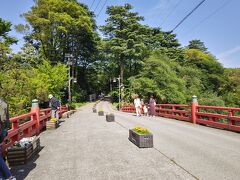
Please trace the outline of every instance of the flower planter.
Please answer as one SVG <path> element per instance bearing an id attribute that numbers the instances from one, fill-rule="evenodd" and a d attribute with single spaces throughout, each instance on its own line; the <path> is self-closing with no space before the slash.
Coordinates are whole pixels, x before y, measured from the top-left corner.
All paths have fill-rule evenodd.
<path id="1" fill-rule="evenodd" d="M 150 134 L 140 134 L 136 132 L 131 129 L 129 131 L 129 140 L 133 143 L 140 148 L 152 148 L 153 146 L 153 136 L 150 132 Z"/>
<path id="2" fill-rule="evenodd" d="M 98 111 L 94 108 L 92 109 L 94 114 L 95 113 Z"/>
<path id="3" fill-rule="evenodd" d="M 100 116 L 104 116 L 104 111 L 98 111 L 98 115 Z"/>
<path id="4" fill-rule="evenodd" d="M 109 122 L 114 122 L 115 116 L 114 118 L 114 114 L 107 114 L 106 117 L 106 121 Z"/>
<path id="5" fill-rule="evenodd" d="M 46 129 L 48 130 L 52 130 L 57 128 L 58 126 L 58 125 L 57 121 L 47 121 L 46 124 Z"/>
<path id="6" fill-rule="evenodd" d="M 7 159 L 9 166 L 13 166 L 26 164 L 33 155 L 39 151 L 40 147 L 40 139 L 38 136 L 32 143 L 27 145 L 28 146 L 22 147 L 11 147 L 7 149 Z"/>

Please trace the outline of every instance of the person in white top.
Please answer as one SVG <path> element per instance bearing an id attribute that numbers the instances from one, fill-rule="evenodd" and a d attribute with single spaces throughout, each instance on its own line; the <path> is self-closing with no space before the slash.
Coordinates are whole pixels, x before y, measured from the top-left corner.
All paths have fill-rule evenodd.
<path id="1" fill-rule="evenodd" d="M 140 109 L 141 105 L 141 101 L 138 95 L 137 95 L 135 99 L 134 100 L 134 105 L 136 110 L 136 114 L 137 116 L 141 116 L 141 110 Z"/>

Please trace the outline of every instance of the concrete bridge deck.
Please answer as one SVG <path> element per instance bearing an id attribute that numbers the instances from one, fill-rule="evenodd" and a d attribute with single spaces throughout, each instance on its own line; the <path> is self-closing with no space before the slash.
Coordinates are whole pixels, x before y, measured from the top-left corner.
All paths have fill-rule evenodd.
<path id="1" fill-rule="evenodd" d="M 82 107 L 70 118 L 65 120 L 58 129 L 41 133 L 40 136 L 42 149 L 37 157 L 26 165 L 12 168 L 13 174 L 19 179 L 31 179 L 36 180 L 51 179 L 55 180 L 64 179 L 78 179 L 87 180 L 95 179 L 108 180 L 123 179 L 152 180 L 167 179 L 171 180 L 178 179 L 236 179 L 240 179 L 240 134 L 202 126 L 180 121 L 157 117 L 137 117 L 132 114 L 125 113 L 112 110 L 111 105 L 106 102 L 102 102 L 98 104 L 97 109 L 101 108 L 106 112 L 114 112 L 116 122 L 106 122 L 105 117 L 92 113 L 92 104 Z M 137 125 L 140 125 L 150 129 L 154 136 L 154 148 L 146 149 L 140 149 L 133 144 L 128 139 L 128 129 Z"/>

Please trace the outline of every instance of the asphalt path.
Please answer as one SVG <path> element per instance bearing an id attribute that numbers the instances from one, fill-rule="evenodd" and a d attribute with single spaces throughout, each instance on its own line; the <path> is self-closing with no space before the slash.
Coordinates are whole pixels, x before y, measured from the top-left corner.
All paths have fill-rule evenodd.
<path id="1" fill-rule="evenodd" d="M 77 112 L 60 124 L 61 125 L 58 129 L 45 131 L 40 136 L 42 148 L 38 155 L 26 165 L 15 167 L 11 169 L 14 175 L 19 179 L 73 179 L 81 179 L 85 180 L 92 179 L 112 180 L 119 179 L 143 180 L 176 179 L 236 179 L 240 179 L 240 134 L 193 124 L 181 121 L 158 117 L 137 117 L 133 114 L 120 112 L 113 110 L 112 106 L 107 102 L 100 102 L 97 106 L 98 110 L 103 109 L 105 113 L 114 113 L 115 117 L 115 122 L 106 122 L 105 116 L 99 116 L 91 111 L 93 104 L 89 104 L 80 108 Z M 147 148 L 141 149 L 137 147 L 128 140 L 128 130 L 136 126 L 139 125 L 147 128 L 153 133 L 154 141 L 154 148 Z"/>

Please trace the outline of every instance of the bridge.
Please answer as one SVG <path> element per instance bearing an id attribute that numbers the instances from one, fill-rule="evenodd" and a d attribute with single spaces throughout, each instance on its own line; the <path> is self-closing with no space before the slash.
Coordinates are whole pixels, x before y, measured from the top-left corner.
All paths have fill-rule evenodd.
<path id="1" fill-rule="evenodd" d="M 76 113 L 69 118 L 62 119 L 60 127 L 55 130 L 49 131 L 44 131 L 40 134 L 41 142 L 41 150 L 37 156 L 25 165 L 17 166 L 11 168 L 12 173 L 19 179 L 101 179 L 188 179 L 240 179 L 240 137 L 239 133 L 228 131 L 190 123 L 185 120 L 193 116 L 186 115 L 192 112 L 171 105 L 165 111 L 162 105 L 158 105 L 158 113 L 166 112 L 164 116 L 178 116 L 184 121 L 179 121 L 163 117 L 136 117 L 131 111 L 133 106 L 125 106 L 122 110 L 128 112 L 123 112 L 115 110 L 110 103 L 103 101 L 97 104 L 97 110 L 102 109 L 106 112 L 112 112 L 115 116 L 115 122 L 106 122 L 105 117 L 92 112 L 93 104 L 89 104 L 78 109 Z M 138 125 L 148 128 L 153 133 L 154 139 L 154 148 L 140 149 L 133 144 L 128 139 L 128 130 Z M 210 113 L 206 113 L 207 117 L 214 116 Z M 38 119 L 46 119 L 47 114 Z M 199 118 L 201 114 L 196 115 L 196 122 Z M 230 118 L 227 113 L 226 118 Z"/>

